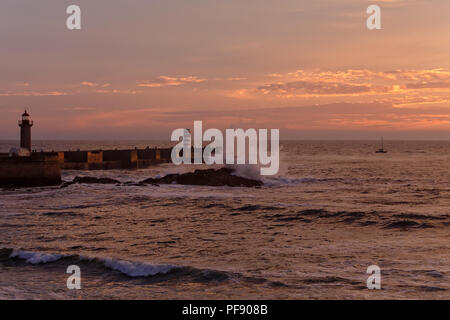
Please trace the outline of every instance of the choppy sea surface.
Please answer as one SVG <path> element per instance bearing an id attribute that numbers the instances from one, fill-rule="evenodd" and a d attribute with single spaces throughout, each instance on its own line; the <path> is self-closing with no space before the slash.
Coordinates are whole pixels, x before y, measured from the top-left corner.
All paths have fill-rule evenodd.
<path id="1" fill-rule="evenodd" d="M 244 188 L 165 185 L 157 186 L 73 184 L 65 188 L 49 187 L 0 190 L 0 299 L 390 299 L 425 299 L 450 298 L 450 142 L 389 141 L 385 143 L 388 154 L 373 153 L 379 147 L 377 141 L 283 141 L 279 176 L 262 178 L 266 186 L 259 188 Z M 141 170 L 84 171 L 63 171 L 63 180 L 70 181 L 76 176 L 110 177 L 122 181 L 137 181 L 170 173 L 192 171 L 200 167 L 163 165 Z M 168 145 L 161 142 L 131 141 L 36 141 L 35 148 L 49 150 L 125 148 Z M 370 264 L 381 267 L 381 290 L 367 290 L 367 268 Z M 81 290 L 69 290 L 66 285 L 68 265 L 78 265 L 81 270 Z M 258 178 L 258 170 L 246 166 L 239 169 L 237 174 Z M 7 152 L 16 142 L 0 141 L 0 152 Z"/>

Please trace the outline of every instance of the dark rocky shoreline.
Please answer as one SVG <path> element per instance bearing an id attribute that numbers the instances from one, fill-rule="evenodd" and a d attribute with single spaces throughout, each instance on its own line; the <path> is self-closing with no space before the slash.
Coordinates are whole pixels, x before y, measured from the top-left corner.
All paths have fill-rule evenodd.
<path id="1" fill-rule="evenodd" d="M 213 169 L 199 170 L 192 172 L 181 174 L 170 174 L 160 178 L 150 178 L 142 181 L 141 184 L 170 184 L 191 185 L 214 186 L 248 187 L 258 187 L 263 186 L 263 182 L 259 180 L 255 180 L 233 175 L 233 170 L 229 168 L 222 168 L 217 170 Z"/>
<path id="2" fill-rule="evenodd" d="M 149 178 L 137 183 L 131 182 L 122 183 L 117 180 L 109 178 L 83 177 L 78 176 L 73 179 L 73 181 L 65 182 L 61 187 L 66 187 L 70 185 L 79 183 L 90 184 L 105 184 L 128 185 L 149 185 L 172 184 L 187 185 L 210 186 L 250 187 L 260 187 L 264 185 L 262 181 L 258 180 L 250 179 L 234 175 L 233 174 L 234 170 L 227 168 L 216 169 L 197 170 L 188 173 L 180 174 L 170 174 L 160 178 Z"/>

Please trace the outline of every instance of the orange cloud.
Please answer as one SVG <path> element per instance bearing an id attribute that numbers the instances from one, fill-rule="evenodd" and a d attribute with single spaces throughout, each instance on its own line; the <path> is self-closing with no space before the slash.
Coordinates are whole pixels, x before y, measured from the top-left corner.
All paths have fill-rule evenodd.
<path id="1" fill-rule="evenodd" d="M 282 83 L 274 83 L 260 86 L 256 89 L 263 94 L 277 93 L 278 94 L 294 94 L 327 95 L 332 94 L 336 95 L 341 94 L 358 94 L 372 92 L 373 90 L 371 85 L 361 85 L 346 83 L 319 82 L 298 81 Z"/>
<path id="2" fill-rule="evenodd" d="M 243 109 L 238 111 L 222 110 L 212 110 L 206 114 L 203 110 L 190 110 L 185 112 L 173 111 L 162 111 L 158 109 L 146 108 L 113 110 L 106 112 L 90 112 L 71 117 L 72 126 L 77 129 L 98 129 L 100 124 L 109 128 L 147 128 L 151 127 L 166 128 L 191 127 L 193 119 L 201 119 L 205 122 L 205 126 L 221 128 L 241 127 L 245 128 L 252 127 L 273 127 L 291 130 L 362 130 L 366 129 L 375 130 L 392 130 L 396 131 L 417 129 L 446 130 L 450 129 L 450 115 L 447 108 L 443 107 L 419 108 L 397 108 L 387 103 L 334 103 L 332 104 L 314 105 L 298 107 Z"/>
<path id="3" fill-rule="evenodd" d="M 160 76 L 160 77 L 154 80 L 150 80 L 141 82 L 137 84 L 137 86 L 142 87 L 146 87 L 153 88 L 171 86 L 179 86 L 191 83 L 201 83 L 207 81 L 207 79 L 197 78 L 199 77 L 194 76 L 174 77 L 164 76 Z"/>
<path id="4" fill-rule="evenodd" d="M 299 70 L 283 74 L 277 72 L 269 75 L 270 78 L 277 78 L 277 82 L 266 82 L 251 88 L 238 88 L 230 95 L 236 98 L 262 95 L 263 96 L 277 98 L 299 98 L 311 96 L 354 96 L 358 97 L 378 95 L 407 95 L 418 94 L 420 90 L 425 90 L 445 93 L 450 87 L 450 71 L 442 69 L 416 70 L 400 70 L 380 72 L 363 69 L 351 69 L 343 71 Z"/>
<path id="5" fill-rule="evenodd" d="M 23 87 L 29 87 L 30 85 L 30 83 L 26 82 L 19 82 L 21 83 L 16 83 L 16 86 Z"/>
<path id="6" fill-rule="evenodd" d="M 104 94 L 118 94 L 135 95 L 141 93 L 143 92 L 140 90 L 132 90 L 114 89 L 109 89 L 111 90 L 105 89 L 98 89 L 94 91 L 95 93 Z"/>
<path id="7" fill-rule="evenodd" d="M 35 91 L 26 91 L 24 92 L 12 92 L 0 93 L 0 96 L 4 97 L 17 96 L 25 96 L 23 97 L 31 96 L 35 97 L 48 96 L 63 96 L 68 95 L 70 94 L 66 92 L 56 91 L 45 91 L 41 92 Z"/>
<path id="8" fill-rule="evenodd" d="M 98 84 L 93 82 L 84 81 L 80 83 L 82 86 L 94 87 L 98 86 Z"/>

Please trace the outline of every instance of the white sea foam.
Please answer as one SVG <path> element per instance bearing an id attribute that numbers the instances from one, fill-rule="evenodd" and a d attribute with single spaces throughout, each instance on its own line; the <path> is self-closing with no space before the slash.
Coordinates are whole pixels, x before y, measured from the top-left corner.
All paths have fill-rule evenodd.
<path id="1" fill-rule="evenodd" d="M 110 258 L 81 256 L 73 255 L 36 252 L 14 249 L 9 257 L 23 259 L 27 263 L 35 265 L 49 263 L 57 261 L 63 258 L 71 257 L 81 261 L 89 262 L 94 261 L 98 261 L 103 264 L 107 268 L 116 271 L 131 277 L 140 277 L 153 276 L 159 274 L 166 274 L 174 269 L 181 268 L 179 266 L 163 264 L 154 264 L 142 262 L 137 262 L 122 260 L 118 260 Z"/>
<path id="2" fill-rule="evenodd" d="M 99 259 L 103 262 L 104 266 L 113 270 L 118 271 L 131 277 L 138 277 L 153 276 L 159 274 L 166 274 L 172 270 L 181 267 L 170 265 L 164 265 L 152 264 L 137 262 L 133 262 L 122 260 L 116 260 L 108 258 L 103 259 Z"/>
<path id="3" fill-rule="evenodd" d="M 24 260 L 28 263 L 33 264 L 39 264 L 53 262 L 58 260 L 62 258 L 64 256 L 60 254 L 53 254 L 37 252 L 26 251 L 18 250 L 14 249 L 10 256 L 10 258 L 19 258 Z"/>
<path id="4" fill-rule="evenodd" d="M 266 186 L 276 186 L 293 185 L 307 183 L 311 183 L 318 182 L 322 181 L 320 179 L 312 178 L 292 178 L 284 177 L 278 176 L 280 177 L 276 177 L 264 178 L 263 181 Z"/>
<path id="5" fill-rule="evenodd" d="M 262 177 L 260 173 L 260 165 L 240 164 L 239 165 L 235 164 L 233 165 L 227 165 L 226 167 L 230 168 L 233 170 L 232 174 L 238 176 L 250 179 L 257 180 L 261 180 Z"/>

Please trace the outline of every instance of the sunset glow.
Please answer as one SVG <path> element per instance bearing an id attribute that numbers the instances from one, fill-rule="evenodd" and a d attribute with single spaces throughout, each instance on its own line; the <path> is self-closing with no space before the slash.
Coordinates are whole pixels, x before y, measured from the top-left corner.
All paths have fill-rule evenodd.
<path id="1" fill-rule="evenodd" d="M 205 1 L 132 2 L 125 8 L 120 1 L 110 1 L 107 9 L 90 1 L 78 1 L 84 12 L 83 30 L 69 33 L 62 23 L 65 3 L 56 4 L 52 1 L 7 1 L 0 3 L 2 25 L 0 35 L 2 43 L 0 105 L 3 116 L 0 120 L 0 133 L 3 138 L 17 137 L 16 118 L 26 105 L 39 124 L 35 129 L 36 138 L 118 138 L 167 139 L 174 128 L 189 126 L 193 120 L 202 120 L 209 125 L 217 127 L 280 127 L 281 138 L 316 139 L 377 139 L 380 133 L 399 139 L 450 139 L 450 58 L 449 19 L 444 13 L 449 11 L 450 3 L 445 0 L 423 1 L 378 1 L 383 11 L 383 30 L 368 31 L 365 26 L 367 2 L 355 0 L 335 1 L 315 1 L 311 3 L 285 0 L 254 4 L 258 1 Z"/>

